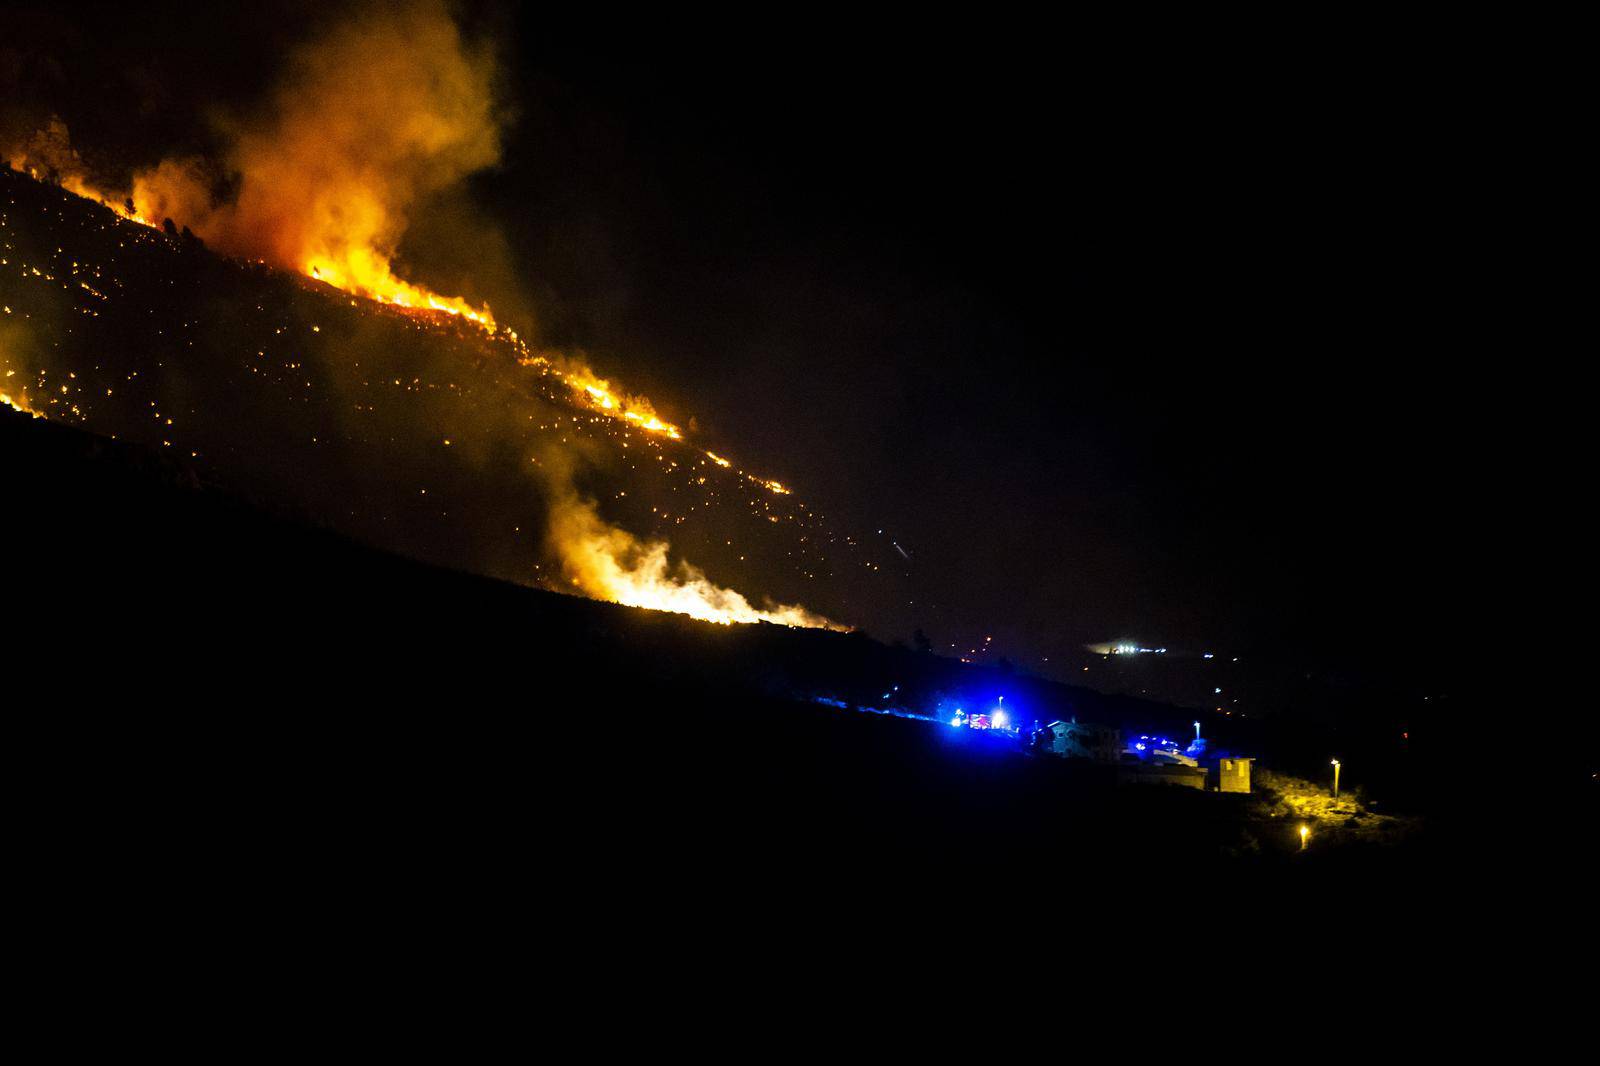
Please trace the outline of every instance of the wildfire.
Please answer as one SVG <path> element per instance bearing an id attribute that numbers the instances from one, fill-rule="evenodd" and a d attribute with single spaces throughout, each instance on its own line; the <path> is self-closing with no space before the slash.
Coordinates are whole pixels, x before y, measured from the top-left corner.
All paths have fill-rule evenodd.
<path id="1" fill-rule="evenodd" d="M 342 262 L 322 255 L 308 259 L 301 266 L 302 273 L 350 294 L 370 298 L 377 302 L 412 309 L 437 311 L 465 318 L 492 334 L 498 330 L 488 305 L 475 308 L 459 297 L 447 297 L 395 277 L 387 259 L 366 248 L 348 249 Z"/>
<path id="2" fill-rule="evenodd" d="M 590 597 L 629 606 L 673 612 L 724 625 L 763 622 L 788 626 L 843 630 L 848 628 L 797 605 L 756 605 L 738 591 L 718 585 L 687 560 L 672 561 L 670 544 L 661 539 L 642 539 L 600 517 L 594 505 L 575 494 L 570 470 L 556 471 L 541 465 L 555 501 L 546 540 L 569 588 Z M 556 354 L 533 353 L 507 329 L 498 333 L 514 346 L 520 364 L 555 378 L 582 406 L 646 432 L 682 442 L 683 430 L 658 416 L 647 398 L 630 395 L 578 362 Z M 466 310 L 470 319 L 490 332 L 496 329 L 486 307 L 480 315 L 461 301 L 450 301 L 393 278 L 387 261 L 369 260 L 374 276 L 397 285 L 385 293 L 364 291 L 330 263 L 313 262 L 306 273 L 339 289 L 387 303 L 430 311 Z M 149 221 L 83 181 L 62 182 L 62 188 L 110 207 L 121 217 L 147 226 Z M 706 459 L 752 485 L 776 494 L 787 495 L 792 491 L 780 482 L 736 469 L 730 459 L 704 450 Z M 0 400 L 13 409 L 41 418 L 26 396 L 6 393 Z"/>
<path id="3" fill-rule="evenodd" d="M 25 397 L 16 400 L 9 394 L 0 392 L 0 404 L 8 407 L 20 413 L 29 415 L 34 418 L 43 418 L 44 416 L 27 405 Z"/>
<path id="4" fill-rule="evenodd" d="M 498 325 L 488 304 L 474 307 L 462 298 L 443 295 L 401 279 L 394 275 L 390 260 L 372 247 L 345 247 L 339 260 L 327 255 L 314 255 L 300 263 L 299 272 L 349 294 L 384 304 L 414 310 L 443 312 L 472 322 L 491 335 L 501 334 L 514 344 L 522 345 L 514 330 Z M 628 394 L 575 361 L 525 352 L 519 362 L 555 375 L 569 387 L 579 402 L 607 416 L 618 418 L 643 431 L 682 441 L 685 435 L 678 426 L 660 417 L 646 397 Z M 109 208 L 121 218 L 150 228 L 160 228 L 139 206 L 139 192 L 123 197 L 94 187 L 79 175 L 61 178 L 60 188 Z M 788 493 L 779 483 L 754 478 L 774 492 Z M 732 466 L 728 460 L 706 453 L 722 467 Z"/>
<path id="5" fill-rule="evenodd" d="M 685 614 L 698 619 L 721 624 L 766 622 L 794 627 L 823 628 L 842 631 L 848 628 L 798 606 L 755 607 L 738 592 L 715 585 L 697 568 L 684 561 L 674 565 L 668 559 L 669 545 L 663 541 L 643 541 L 601 519 L 591 503 L 566 493 L 553 509 L 549 540 L 573 588 L 590 597 L 624 605 Z"/>
<path id="6" fill-rule="evenodd" d="M 580 402 L 603 414 L 625 421 L 639 429 L 681 441 L 684 435 L 678 427 L 660 418 L 647 398 L 622 394 L 609 382 L 596 376 L 582 364 L 547 355 L 527 354 L 519 360 L 522 365 L 537 368 L 544 372 L 553 374 L 569 387 Z"/>
<path id="7" fill-rule="evenodd" d="M 345 247 L 337 258 L 332 254 L 315 254 L 301 261 L 296 268 L 300 273 L 352 295 L 368 298 L 380 303 L 409 309 L 441 312 L 469 320 L 491 334 L 500 330 L 488 305 L 474 307 L 460 297 L 445 296 L 424 287 L 407 282 L 394 275 L 388 258 L 370 247 Z M 58 184 L 64 190 L 102 204 L 123 219 L 152 228 L 161 228 L 153 218 L 154 208 L 147 204 L 142 211 L 140 205 L 141 191 L 137 182 L 134 194 L 120 196 L 95 188 L 79 175 L 64 175 Z"/>
<path id="8" fill-rule="evenodd" d="M 98 202 L 107 207 L 124 219 L 157 229 L 156 224 L 133 208 L 131 196 L 119 200 L 90 186 L 81 176 L 68 174 L 61 177 L 60 184 L 61 188 L 76 195 Z M 38 177 L 37 172 L 30 172 L 31 176 Z"/>
<path id="9" fill-rule="evenodd" d="M 576 404 L 645 433 L 683 442 L 684 432 L 656 412 L 647 398 L 627 394 L 576 360 L 531 352 L 511 329 L 498 325 L 490 309 L 397 277 L 392 267 L 409 222 L 439 192 L 499 159 L 502 111 L 493 98 L 495 75 L 492 49 L 464 39 L 443 4 L 422 0 L 374 9 L 295 51 L 274 97 L 257 113 L 232 117 L 221 130 L 225 146 L 215 159 L 170 158 L 132 175 L 128 192 L 107 191 L 89 180 L 58 119 L 33 139 L 20 157 L 32 175 L 105 206 L 129 222 L 156 228 L 184 227 L 222 254 L 299 273 L 346 293 L 393 307 L 457 316 L 512 347 L 520 363 L 562 382 Z M 716 585 L 689 562 L 670 563 L 665 541 L 643 541 L 602 519 L 591 504 L 575 495 L 570 478 L 555 481 L 549 544 L 573 587 L 590 596 L 631 606 L 671 611 L 718 623 L 766 621 L 791 626 L 845 628 L 797 606 L 754 607 L 742 594 Z M 737 475 L 777 495 L 791 492 L 777 481 L 736 470 Z M 0 399 L 35 417 L 25 400 Z M 706 452 L 719 467 L 732 468 L 730 460 Z"/>

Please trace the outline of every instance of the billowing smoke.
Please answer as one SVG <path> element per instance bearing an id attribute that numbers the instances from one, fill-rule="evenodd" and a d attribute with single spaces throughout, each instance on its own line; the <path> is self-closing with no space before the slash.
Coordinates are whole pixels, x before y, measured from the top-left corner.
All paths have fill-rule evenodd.
<path id="1" fill-rule="evenodd" d="M 427 307 L 438 301 L 466 305 L 430 294 L 395 277 L 390 266 L 413 211 L 427 199 L 500 158 L 501 123 L 494 96 L 495 59 L 487 46 L 465 40 L 443 5 L 432 0 L 369 8 L 291 54 L 282 80 L 258 116 L 221 122 L 226 147 L 221 160 L 172 159 L 134 175 L 132 197 L 137 213 L 152 221 L 171 217 L 222 252 L 314 275 L 339 287 L 390 302 Z"/>
<path id="2" fill-rule="evenodd" d="M 78 181 L 83 174 L 84 166 L 80 156 L 72 145 L 68 127 L 59 117 L 53 117 L 36 131 L 0 146 L 0 155 L 8 164 L 28 171 L 40 179 L 61 183 Z"/>

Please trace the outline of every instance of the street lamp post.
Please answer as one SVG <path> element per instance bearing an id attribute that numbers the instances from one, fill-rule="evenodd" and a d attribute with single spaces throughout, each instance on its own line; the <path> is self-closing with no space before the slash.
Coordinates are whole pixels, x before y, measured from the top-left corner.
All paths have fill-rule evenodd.
<path id="1" fill-rule="evenodd" d="M 1339 781 L 1341 762 L 1337 759 L 1333 759 L 1332 764 L 1334 771 L 1333 796 L 1336 798 L 1339 792 Z"/>

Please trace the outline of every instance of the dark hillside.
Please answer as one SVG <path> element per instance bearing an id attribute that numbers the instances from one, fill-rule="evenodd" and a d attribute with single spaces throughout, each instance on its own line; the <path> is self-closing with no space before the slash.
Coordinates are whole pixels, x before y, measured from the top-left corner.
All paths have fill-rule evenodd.
<path id="1" fill-rule="evenodd" d="M 600 517 L 643 539 L 663 540 L 721 585 L 851 622 L 860 584 L 895 580 L 855 539 L 812 510 L 794 493 L 772 491 L 768 480 L 784 471 L 741 471 L 735 451 L 718 441 L 668 439 L 597 410 L 521 341 L 442 314 L 413 313 L 349 296 L 317 281 L 216 255 L 199 243 L 120 219 L 109 209 L 0 165 L 0 390 L 51 419 L 177 454 L 235 495 L 401 555 L 527 585 L 565 587 L 545 545 L 551 483 L 566 484 L 595 502 Z M 732 456 L 725 468 L 706 448 Z"/>
<path id="2" fill-rule="evenodd" d="M 1029 756 L 1014 743 L 937 724 L 807 703 L 822 688 L 842 697 L 899 676 L 904 690 L 934 691 L 963 667 L 847 634 L 704 623 L 525 589 L 377 553 L 335 535 L 264 515 L 203 484 L 184 462 L 6 411 L 0 421 L 0 469 L 10 500 L 1 541 L 11 624 L 3 661 L 8 717 L 26 738 L 35 827 L 65 826 L 130 863 L 195 861 L 196 850 L 284 849 L 281 857 L 337 864 L 414 854 L 496 865 L 507 877 L 633 877 L 772 869 L 826 876 L 871 870 L 1024 870 L 1064 888 L 1151 869 L 1225 859 L 1293 873 L 1288 826 L 1263 821 L 1247 797 L 1116 787 L 1092 768 Z M 1090 701 L 1094 694 L 992 675 L 966 684 L 1010 683 L 1015 700 Z M 1403 862 L 1408 853 L 1378 849 L 1356 865 Z M 1106 703 L 1096 713 L 1142 711 Z"/>

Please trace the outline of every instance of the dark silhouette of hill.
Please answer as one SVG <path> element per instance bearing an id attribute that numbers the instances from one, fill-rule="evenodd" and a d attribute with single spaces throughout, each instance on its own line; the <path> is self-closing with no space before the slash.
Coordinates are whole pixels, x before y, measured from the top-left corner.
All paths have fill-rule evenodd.
<path id="1" fill-rule="evenodd" d="M 515 838 L 521 864 L 583 871 L 777 869 L 824 877 L 848 871 L 1016 870 L 1074 885 L 1109 861 L 1121 877 L 1222 860 L 1296 877 L 1293 854 L 1252 820 L 1249 798 L 1114 786 L 1101 769 L 1030 755 L 1014 742 L 931 723 L 811 703 L 820 692 L 846 700 L 896 683 L 907 694 L 1006 687 L 1015 703 L 1081 709 L 1104 718 L 1163 710 L 882 645 L 863 636 L 769 626 L 722 626 L 527 589 L 378 552 L 326 531 L 265 514 L 204 483 L 186 461 L 7 411 L 0 420 L 0 472 L 12 503 L 0 542 L 10 623 L 4 683 L 49 820 L 137 862 L 196 860 L 196 848 L 282 847 L 298 861 L 351 864 L 418 851 L 475 869 Z M 1404 862 L 1405 852 L 1366 857 L 1359 864 Z"/>

